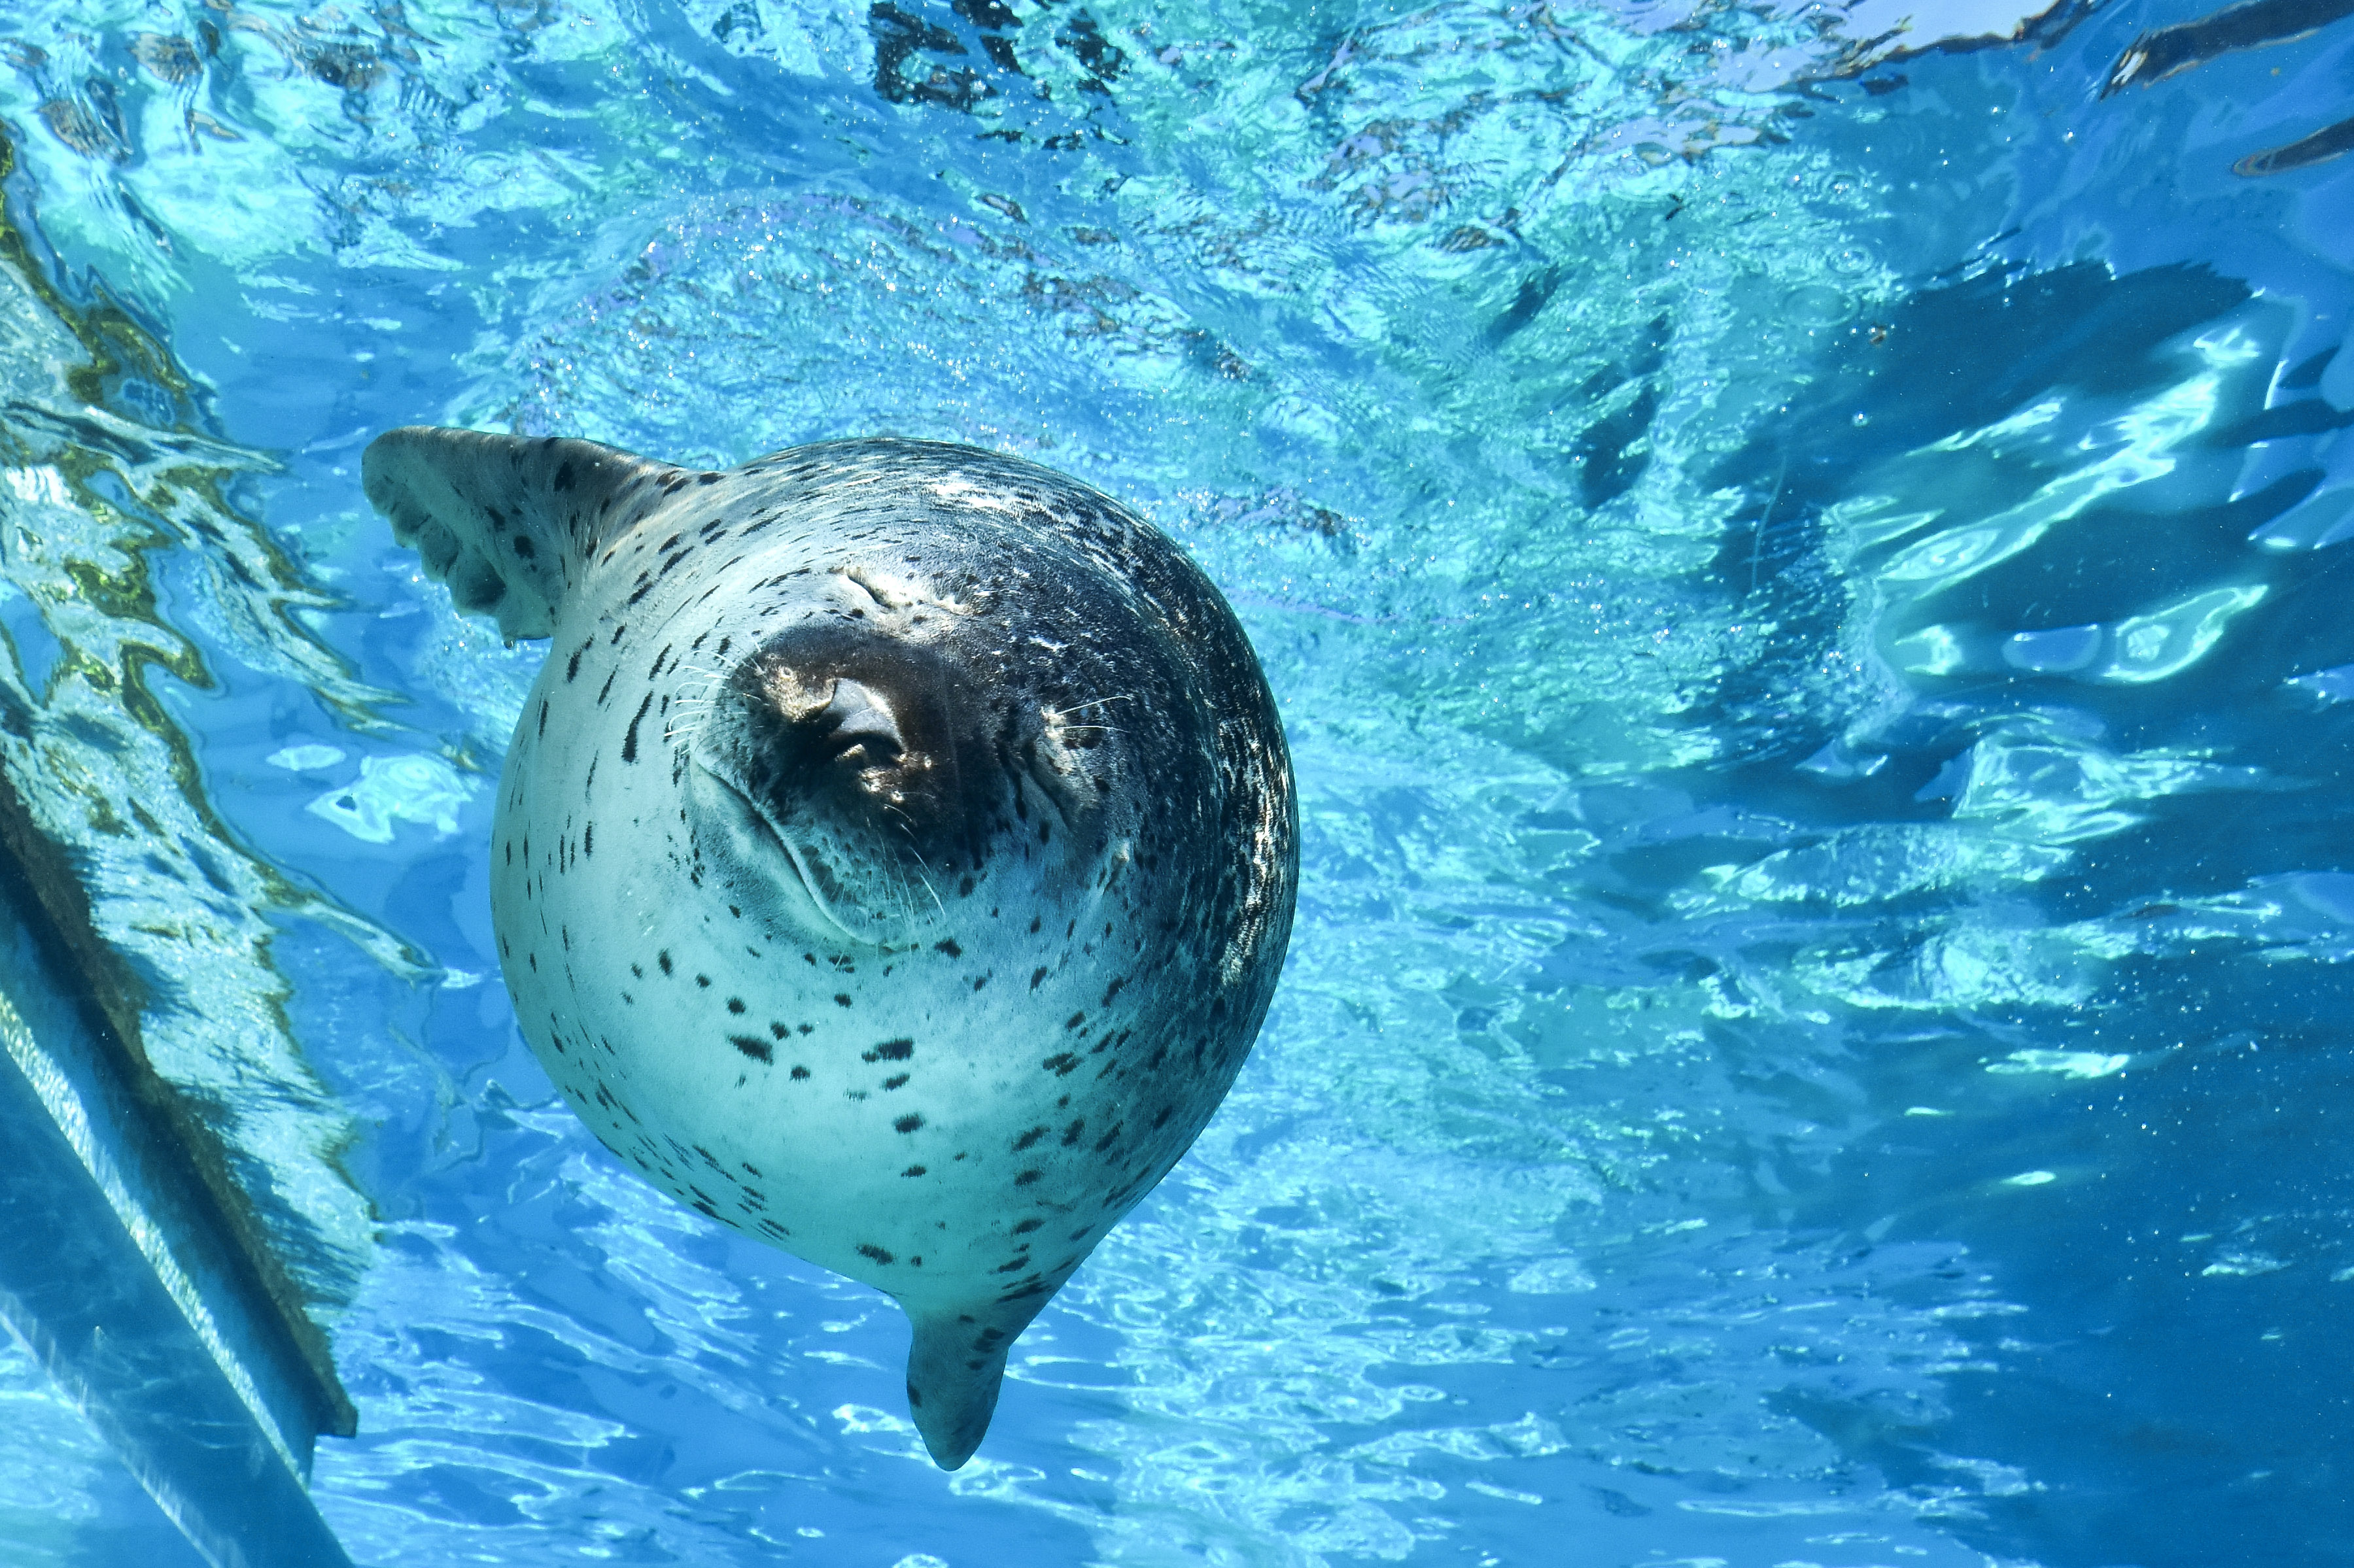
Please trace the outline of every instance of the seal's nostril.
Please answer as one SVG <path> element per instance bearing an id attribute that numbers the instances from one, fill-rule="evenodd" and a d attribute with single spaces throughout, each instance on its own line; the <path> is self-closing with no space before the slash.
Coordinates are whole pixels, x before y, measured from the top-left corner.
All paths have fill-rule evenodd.
<path id="1" fill-rule="evenodd" d="M 905 741 L 895 714 L 871 689 L 859 682 L 843 678 L 835 683 L 832 700 L 816 717 L 831 725 L 830 736 L 837 748 L 836 757 L 869 765 L 896 761 L 905 750 Z"/>

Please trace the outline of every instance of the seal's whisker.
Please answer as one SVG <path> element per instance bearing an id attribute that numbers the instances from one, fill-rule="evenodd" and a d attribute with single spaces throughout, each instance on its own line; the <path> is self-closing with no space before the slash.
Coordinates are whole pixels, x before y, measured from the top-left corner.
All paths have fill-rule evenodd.
<path id="1" fill-rule="evenodd" d="M 1131 694 L 1118 694 L 1110 696 L 1086 700 L 1061 710 L 1046 710 L 1049 715 L 1057 719 L 1088 707 L 1108 704 L 1135 700 Z"/>
<path id="2" fill-rule="evenodd" d="M 692 655 L 672 665 L 673 675 L 684 675 L 700 683 L 699 689 L 691 688 L 685 693 L 673 698 L 673 706 L 693 703 L 713 704 L 718 701 L 718 690 L 727 680 L 729 672 L 714 663 L 706 663 L 699 657 Z"/>
<path id="3" fill-rule="evenodd" d="M 902 832 L 909 841 L 908 852 L 923 869 L 919 876 L 927 892 L 930 896 L 943 923 L 946 919 L 945 908 L 928 875 L 928 863 L 915 844 L 912 829 L 906 818 L 906 813 L 896 807 L 885 807 L 893 815 L 901 819 L 898 824 Z"/>
<path id="4" fill-rule="evenodd" d="M 946 922 L 945 908 L 933 885 L 928 875 L 921 875 L 919 879 L 928 894 L 931 898 L 942 922 Z"/>

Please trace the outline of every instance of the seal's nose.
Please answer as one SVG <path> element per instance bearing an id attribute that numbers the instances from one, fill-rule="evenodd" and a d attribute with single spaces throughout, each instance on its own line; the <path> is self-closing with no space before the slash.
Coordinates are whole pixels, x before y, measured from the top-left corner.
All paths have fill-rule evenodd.
<path id="1" fill-rule="evenodd" d="M 816 716 L 820 722 L 831 724 L 831 737 L 839 747 L 837 761 L 864 767 L 896 765 L 907 747 L 896 716 L 875 690 L 854 680 L 843 679 L 835 681 L 832 697 Z"/>

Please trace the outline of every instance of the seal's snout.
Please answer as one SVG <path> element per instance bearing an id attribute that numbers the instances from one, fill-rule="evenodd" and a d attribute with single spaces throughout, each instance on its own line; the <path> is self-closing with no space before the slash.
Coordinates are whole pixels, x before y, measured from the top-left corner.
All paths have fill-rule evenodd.
<path id="1" fill-rule="evenodd" d="M 964 776 L 974 747 L 962 731 L 956 673 L 935 652 L 885 635 L 823 627 L 789 632 L 769 641 L 737 668 L 728 680 L 734 781 L 775 823 L 856 834 L 871 830 L 929 860 L 960 858 L 968 832 Z"/>
<path id="2" fill-rule="evenodd" d="M 945 889 L 967 886 L 985 856 L 991 812 L 984 784 L 991 768 L 966 683 L 952 662 L 935 649 L 875 627 L 822 620 L 777 634 L 755 648 L 722 677 L 693 746 L 710 849 L 744 874 L 732 881 L 753 905 L 769 905 L 760 885 L 797 886 L 826 923 L 859 941 L 889 942 L 941 913 Z"/>
<path id="3" fill-rule="evenodd" d="M 783 734 L 770 737 L 772 747 L 798 756 L 779 758 L 780 777 L 790 776 L 808 789 L 830 788 L 863 794 L 870 803 L 902 811 L 933 791 L 941 758 L 910 746 L 898 707 L 875 688 L 844 677 L 832 682 L 824 705 L 787 720 Z"/>

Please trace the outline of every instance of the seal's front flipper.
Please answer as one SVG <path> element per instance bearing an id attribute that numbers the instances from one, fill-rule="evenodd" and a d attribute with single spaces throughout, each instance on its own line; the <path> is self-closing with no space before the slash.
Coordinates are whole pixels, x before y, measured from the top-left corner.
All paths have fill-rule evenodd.
<path id="1" fill-rule="evenodd" d="M 367 498 L 392 524 L 397 541 L 419 550 L 429 574 L 449 585 L 458 609 L 494 613 L 502 633 L 509 639 L 550 637 L 564 592 L 581 578 L 598 544 L 617 535 L 666 497 L 663 481 L 677 470 L 601 444 L 573 439 L 537 439 L 410 426 L 376 437 L 363 455 L 363 483 Z"/>
<path id="2" fill-rule="evenodd" d="M 907 1370 L 907 1393 L 911 1414 L 932 1458 L 942 1469 L 952 1471 L 963 1466 L 986 1435 L 998 1398 L 1009 1349 L 1030 1315 L 1027 1311 L 1017 1319 L 1002 1318 L 1002 1308 L 966 1314 L 950 1309 L 929 1312 L 909 1309 L 913 1335 Z"/>

